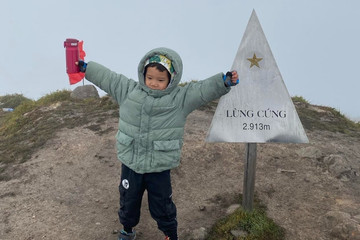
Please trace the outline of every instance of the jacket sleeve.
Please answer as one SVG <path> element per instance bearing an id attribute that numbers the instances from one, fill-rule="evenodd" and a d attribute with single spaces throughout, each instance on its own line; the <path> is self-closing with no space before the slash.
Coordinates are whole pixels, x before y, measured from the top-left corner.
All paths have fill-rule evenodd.
<path id="1" fill-rule="evenodd" d="M 219 73 L 207 79 L 198 82 L 194 82 L 190 83 L 185 87 L 187 87 L 185 95 L 183 104 L 185 113 L 188 114 L 199 107 L 214 100 L 219 98 L 230 91 L 230 87 L 226 87 L 223 80 L 223 73 Z"/>
<path id="2" fill-rule="evenodd" d="M 85 78 L 113 97 L 119 104 L 125 99 L 127 95 L 132 89 L 136 87 L 137 83 L 133 80 L 128 78 L 121 74 L 118 74 L 103 66 L 97 63 L 93 62 L 89 62 L 86 69 Z"/>

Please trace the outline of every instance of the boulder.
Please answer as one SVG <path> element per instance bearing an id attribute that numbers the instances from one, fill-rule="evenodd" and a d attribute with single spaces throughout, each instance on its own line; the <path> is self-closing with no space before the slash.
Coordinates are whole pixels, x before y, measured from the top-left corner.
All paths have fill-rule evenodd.
<path id="1" fill-rule="evenodd" d="M 92 85 L 83 85 L 85 86 L 80 86 L 74 89 L 72 92 L 70 96 L 73 98 L 78 99 L 95 98 L 99 98 L 99 95 L 97 89 Z"/>

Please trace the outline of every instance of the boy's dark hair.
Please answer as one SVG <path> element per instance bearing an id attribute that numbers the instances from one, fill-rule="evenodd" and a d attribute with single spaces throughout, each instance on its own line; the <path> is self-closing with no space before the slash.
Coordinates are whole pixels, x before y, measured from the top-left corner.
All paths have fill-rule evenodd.
<path id="1" fill-rule="evenodd" d="M 169 79 L 169 83 L 171 79 L 171 75 L 167 69 L 162 65 L 158 63 L 154 62 L 152 63 L 148 63 L 150 64 L 146 65 L 144 72 L 144 78 L 147 72 L 147 68 L 150 67 L 154 67 L 161 72 L 162 72 L 166 71 Z"/>

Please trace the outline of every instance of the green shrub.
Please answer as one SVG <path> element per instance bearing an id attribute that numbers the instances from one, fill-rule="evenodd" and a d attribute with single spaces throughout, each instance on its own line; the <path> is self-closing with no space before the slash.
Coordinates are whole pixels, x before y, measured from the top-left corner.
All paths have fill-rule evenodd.
<path id="1" fill-rule="evenodd" d="M 10 134 L 15 132 L 21 128 L 26 122 L 24 116 L 24 114 L 29 112 L 33 110 L 36 106 L 36 102 L 31 100 L 29 100 L 24 102 L 17 107 L 16 107 L 14 111 L 6 116 L 4 121 L 0 128 L 0 135 L 7 135 L 9 136 Z"/>
<path id="2" fill-rule="evenodd" d="M 310 103 L 301 96 L 294 96 L 293 98 L 292 96 L 292 101 L 295 102 L 303 103 L 307 105 Z"/>
<path id="3" fill-rule="evenodd" d="M 264 207 L 258 206 L 252 211 L 250 212 L 245 211 L 241 208 L 237 209 L 234 213 L 222 219 L 215 224 L 212 229 L 207 240 L 273 240 L 283 240 L 285 237 L 285 230 L 281 227 L 276 224 L 273 220 L 267 217 Z M 245 236 L 235 237 L 231 232 L 233 230 L 240 230 L 245 232 L 248 234 Z"/>
<path id="4" fill-rule="evenodd" d="M 15 108 L 25 101 L 27 101 L 31 100 L 25 97 L 21 94 L 12 94 L 10 95 L 0 96 L 0 108 Z"/>
<path id="5" fill-rule="evenodd" d="M 71 91 L 67 90 L 61 90 L 48 94 L 41 98 L 37 101 L 37 104 L 43 106 L 45 105 L 49 105 L 53 103 L 58 102 L 69 100 L 71 99 L 70 94 L 71 96 Z"/>
<path id="6" fill-rule="evenodd" d="M 66 90 L 58 91 L 48 94 L 36 101 L 31 100 L 27 99 L 23 100 L 21 104 L 16 107 L 12 113 L 7 116 L 3 122 L 2 126 L 0 126 L 0 136 L 5 134 L 9 136 L 19 130 L 25 125 L 31 121 L 31 118 L 25 116 L 29 113 L 40 107 L 47 106 L 57 102 L 61 102 L 66 100 L 70 100 L 70 91 Z"/>

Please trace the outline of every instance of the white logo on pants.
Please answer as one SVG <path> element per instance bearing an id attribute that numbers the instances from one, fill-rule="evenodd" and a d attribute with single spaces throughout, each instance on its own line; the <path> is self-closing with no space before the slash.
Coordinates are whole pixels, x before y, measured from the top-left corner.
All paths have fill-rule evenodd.
<path id="1" fill-rule="evenodd" d="M 126 189 L 130 188 L 129 187 L 129 181 L 127 179 L 123 179 L 125 180 L 122 180 L 122 186 Z"/>

